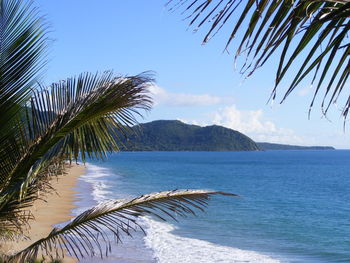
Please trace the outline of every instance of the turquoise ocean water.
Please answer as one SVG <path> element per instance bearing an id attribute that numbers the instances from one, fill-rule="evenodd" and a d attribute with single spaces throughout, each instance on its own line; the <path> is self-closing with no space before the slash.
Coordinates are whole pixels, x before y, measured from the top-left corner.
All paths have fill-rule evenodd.
<path id="1" fill-rule="evenodd" d="M 141 220 L 148 235 L 136 233 L 134 239 L 126 238 L 124 244 L 113 249 L 111 257 L 103 262 L 159 262 L 163 263 L 182 262 L 255 262 L 350 262 L 350 151 L 340 151 L 276 151 L 254 152 L 126 152 L 114 154 L 105 162 L 89 162 L 86 173 L 80 180 L 78 191 L 83 199 L 78 202 L 78 212 L 97 202 L 112 198 L 132 197 L 151 192 L 176 189 L 207 189 L 230 192 L 240 194 L 240 198 L 222 197 L 214 197 L 205 213 L 199 212 L 197 217 L 190 216 L 176 223 L 170 220 L 164 223 L 148 218 Z M 87 260 L 81 262 L 96 262 Z"/>

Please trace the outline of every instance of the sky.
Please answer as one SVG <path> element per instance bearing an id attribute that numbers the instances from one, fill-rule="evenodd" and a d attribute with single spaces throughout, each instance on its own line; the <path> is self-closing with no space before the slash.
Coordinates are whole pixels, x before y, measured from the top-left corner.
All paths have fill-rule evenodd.
<path id="1" fill-rule="evenodd" d="M 101 72 L 112 69 L 117 75 L 134 75 L 151 70 L 157 82 L 149 89 L 154 99 L 154 108 L 149 112 L 144 113 L 144 118 L 139 122 L 145 122 L 162 119 L 171 120 L 177 119 L 187 123 L 204 126 L 216 124 L 240 131 L 256 141 L 303 145 L 329 145 L 341 149 L 350 149 L 350 128 L 348 124 L 344 132 L 340 110 L 334 106 L 327 119 L 322 115 L 318 103 L 313 109 L 309 120 L 308 111 L 313 93 L 312 88 L 307 84 L 303 84 L 294 91 L 283 104 L 279 104 L 278 99 L 273 103 L 268 102 L 274 83 L 276 68 L 276 57 L 250 77 L 246 79 L 241 75 L 234 64 L 233 55 L 224 52 L 229 25 L 205 46 L 201 44 L 206 30 L 194 32 L 180 12 L 172 13 L 165 6 L 166 0 L 153 0 L 149 1 L 139 0 L 120 1 L 112 0 L 59 0 L 37 0 L 35 3 L 50 25 L 50 46 L 48 56 L 48 66 L 44 76 L 44 83 L 49 84 L 85 72 Z M 277 97 L 281 99 L 284 87 L 283 83 Z"/>

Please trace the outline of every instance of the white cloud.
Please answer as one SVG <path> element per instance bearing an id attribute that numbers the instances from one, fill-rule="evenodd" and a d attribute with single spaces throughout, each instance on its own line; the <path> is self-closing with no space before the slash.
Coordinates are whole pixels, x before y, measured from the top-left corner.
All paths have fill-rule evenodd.
<path id="1" fill-rule="evenodd" d="M 166 90 L 155 85 L 152 85 L 149 89 L 152 94 L 153 100 L 154 98 L 155 105 L 164 104 L 168 106 L 203 106 L 218 105 L 228 103 L 232 103 L 233 99 L 232 97 L 225 97 L 215 96 L 207 94 L 199 94 L 201 95 L 186 93 L 171 93 L 166 91 Z"/>
<path id="2" fill-rule="evenodd" d="M 290 129 L 277 127 L 276 124 L 269 120 L 265 120 L 263 114 L 263 110 L 238 110 L 234 104 L 220 109 L 212 114 L 209 120 L 198 121 L 187 121 L 187 123 L 195 124 L 203 126 L 211 125 L 215 124 L 236 130 L 250 137 L 254 140 L 260 142 L 269 142 L 289 144 L 305 144 L 305 140 Z"/>
<path id="3" fill-rule="evenodd" d="M 165 105 L 171 107 L 210 106 L 211 105 L 228 105 L 206 115 L 206 117 L 199 119 L 186 120 L 182 117 L 180 120 L 186 123 L 203 126 L 213 125 L 213 124 L 222 126 L 236 130 L 250 137 L 254 140 L 260 142 L 270 142 L 288 144 L 300 144 L 298 145 L 312 144 L 313 141 L 300 136 L 291 129 L 279 127 L 272 121 L 265 118 L 262 109 L 254 110 L 238 110 L 235 105 L 232 105 L 233 99 L 232 97 L 223 97 L 206 94 L 174 93 L 169 92 L 158 86 L 154 85 L 149 88 L 156 105 Z"/>

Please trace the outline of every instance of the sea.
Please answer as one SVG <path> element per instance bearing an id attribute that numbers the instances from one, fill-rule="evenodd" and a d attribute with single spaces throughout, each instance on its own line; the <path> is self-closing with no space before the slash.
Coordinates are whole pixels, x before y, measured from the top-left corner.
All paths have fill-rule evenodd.
<path id="1" fill-rule="evenodd" d="M 150 217 L 141 218 L 139 222 L 146 232 L 137 231 L 130 236 L 123 236 L 123 244 L 113 244 L 110 256 L 104 259 L 98 258 L 84 259 L 79 262 L 158 263 L 253 263 L 302 262 L 311 263 L 350 262 L 350 150 L 331 150 L 313 151 L 304 151 L 216 152 L 124 152 L 112 154 L 105 162 L 89 160 L 84 176 L 80 177 L 77 192 L 79 199 L 74 213 L 77 214 L 96 204 L 110 199 L 131 198 L 144 194 L 161 191 L 179 189 L 204 189 L 238 194 L 240 197 L 215 196 L 210 199 L 208 208 L 185 218 L 178 218 L 178 223 L 170 218 L 166 222 Z"/>

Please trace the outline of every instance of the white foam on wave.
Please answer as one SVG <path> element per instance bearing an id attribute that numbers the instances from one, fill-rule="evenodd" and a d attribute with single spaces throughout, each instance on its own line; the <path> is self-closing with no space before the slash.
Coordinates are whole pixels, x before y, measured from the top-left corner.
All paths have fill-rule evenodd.
<path id="1" fill-rule="evenodd" d="M 154 251 L 154 256 L 159 263 L 176 263 L 180 262 L 185 263 L 244 263 L 277 263 L 282 261 L 273 258 L 267 255 L 261 254 L 257 252 L 219 245 L 205 241 L 191 238 L 182 237 L 171 233 L 175 228 L 173 225 L 166 223 L 156 221 L 149 218 L 145 218 L 144 223 L 146 226 L 146 237 L 144 238 L 146 245 Z"/>
<path id="2" fill-rule="evenodd" d="M 92 194 L 93 198 L 97 203 L 105 201 L 109 198 L 106 197 L 109 196 L 112 192 L 107 190 L 110 188 L 107 184 L 107 181 L 102 179 L 105 177 L 108 177 L 112 175 L 112 174 L 108 168 L 106 168 L 90 164 L 86 164 L 86 173 L 80 177 L 83 179 L 83 180 L 91 184 L 93 189 Z"/>
<path id="3" fill-rule="evenodd" d="M 153 255 L 157 262 L 162 263 L 176 263 L 180 262 L 185 263 L 247 263 L 279 263 L 281 261 L 255 251 L 243 250 L 231 247 L 223 246 L 197 239 L 178 236 L 172 233 L 175 228 L 173 225 L 166 223 L 156 221 L 149 218 L 142 218 L 141 220 L 147 234 L 144 238 L 145 246 L 153 251 Z M 109 178 L 103 178 L 113 176 L 114 179 L 119 176 L 113 173 L 110 169 L 91 164 L 87 164 L 85 174 L 80 178 L 92 186 L 92 196 L 95 202 L 99 203 L 115 197 L 116 193 L 111 188 L 111 186 L 108 182 Z"/>

